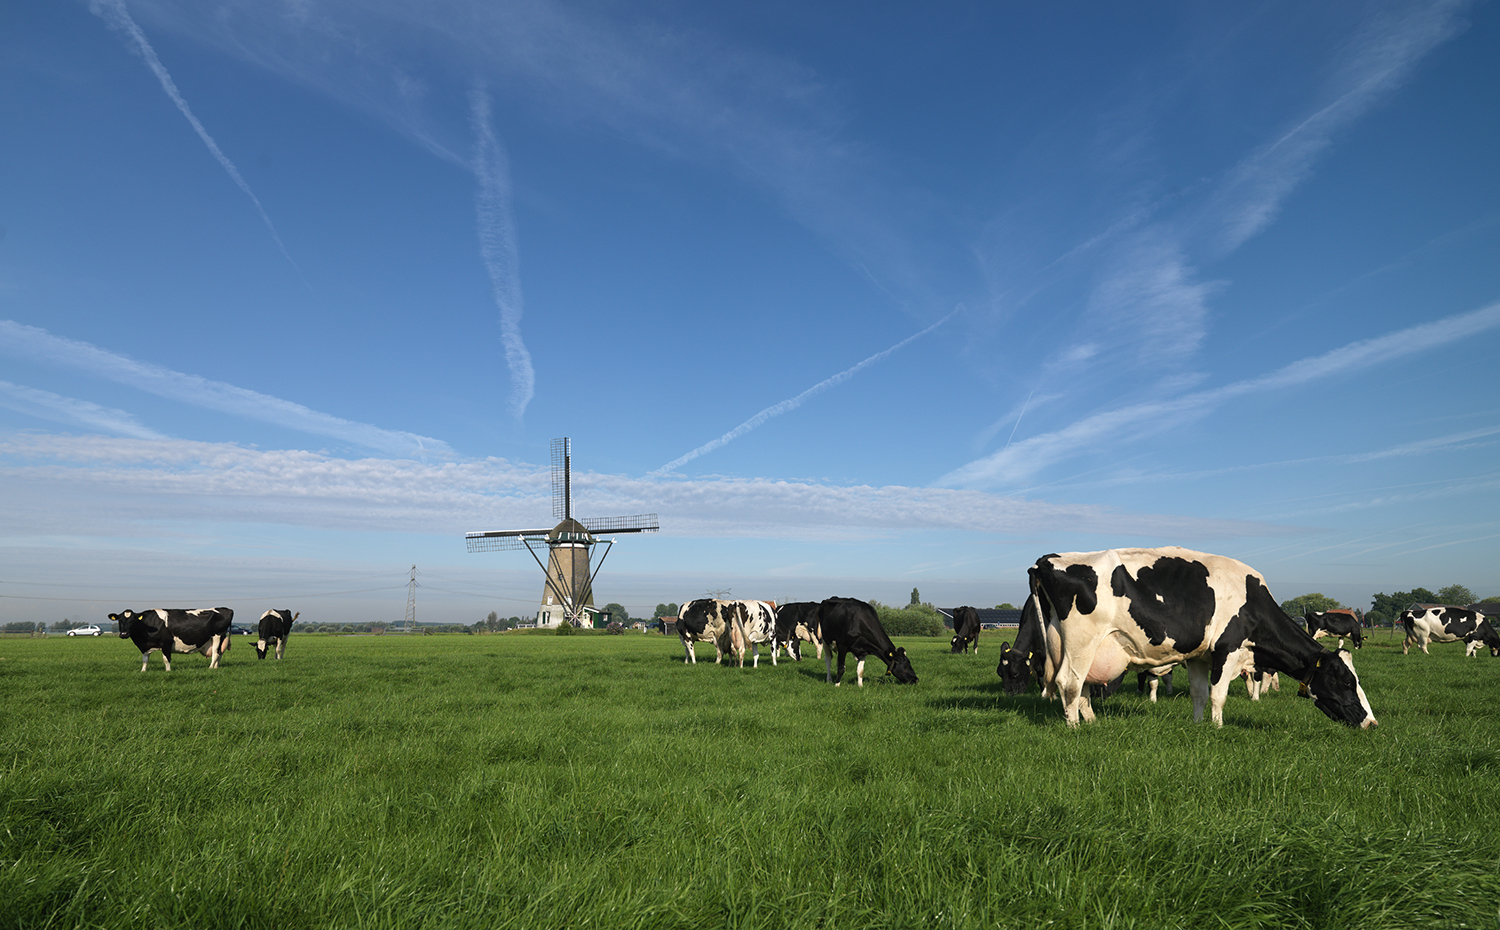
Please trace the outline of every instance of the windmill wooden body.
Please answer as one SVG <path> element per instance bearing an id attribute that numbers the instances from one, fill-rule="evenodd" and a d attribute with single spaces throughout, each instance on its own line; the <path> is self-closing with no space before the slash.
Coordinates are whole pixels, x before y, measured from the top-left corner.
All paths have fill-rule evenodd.
<path id="1" fill-rule="evenodd" d="M 536 622 L 542 626 L 557 626 L 564 622 L 579 626 L 591 624 L 593 605 L 593 581 L 613 545 L 614 539 L 600 538 L 600 534 L 655 532 L 659 529 L 657 514 L 596 518 L 573 518 L 571 495 L 571 441 L 566 437 L 552 441 L 553 518 L 561 520 L 554 528 L 475 532 L 466 534 L 468 552 L 526 549 L 544 570 L 544 584 Z M 602 544 L 604 548 L 591 572 L 591 558 L 594 547 Z M 546 564 L 542 562 L 539 553 L 544 545 L 548 553 Z"/>

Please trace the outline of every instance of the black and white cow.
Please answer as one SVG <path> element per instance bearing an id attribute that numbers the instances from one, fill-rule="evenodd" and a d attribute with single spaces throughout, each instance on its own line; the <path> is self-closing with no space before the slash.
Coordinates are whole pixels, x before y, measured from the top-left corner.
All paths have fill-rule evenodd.
<path id="1" fill-rule="evenodd" d="M 980 620 L 977 612 L 972 606 L 964 606 L 955 609 L 953 618 L 955 634 L 951 641 L 951 654 L 967 654 L 971 643 L 976 657 L 980 630 Z"/>
<path id="2" fill-rule="evenodd" d="M 166 671 L 171 672 L 171 658 L 174 653 L 196 652 L 209 657 L 211 668 L 217 668 L 221 657 L 230 650 L 231 643 L 230 628 L 234 613 L 228 606 L 208 609 L 150 609 L 139 612 L 128 609 L 107 616 L 118 625 L 120 638 L 130 638 L 142 654 L 142 673 L 146 670 L 150 652 L 160 650 Z"/>
<path id="3" fill-rule="evenodd" d="M 1262 671 L 1282 671 L 1296 678 L 1327 717 L 1363 729 L 1377 725 L 1348 653 L 1325 650 L 1281 610 L 1258 572 L 1235 560 L 1174 547 L 1155 549 L 1127 549 L 1045 555 L 1029 570 L 1031 589 L 1037 600 L 1047 648 L 1046 675 L 1063 704 L 1069 726 L 1094 719 L 1084 685 L 1109 682 L 1126 668 L 1151 669 L 1181 663 L 1188 669 L 1195 720 L 1201 720 L 1204 706 L 1211 703 L 1213 722 L 1220 727 L 1229 685 L 1248 660 Z"/>
<path id="4" fill-rule="evenodd" d="M 819 604 L 815 602 L 793 602 L 777 606 L 773 654 L 780 648 L 785 648 L 789 656 L 800 662 L 800 643 L 804 641 L 812 643 L 816 648 L 818 658 L 822 658 L 823 646 L 817 622 Z"/>
<path id="5" fill-rule="evenodd" d="M 274 646 L 275 659 L 283 659 L 285 646 L 293 623 L 301 613 L 293 613 L 288 609 L 270 609 L 263 614 L 259 622 L 259 635 L 256 647 L 257 657 L 263 660 L 266 656 L 268 648 Z"/>
<path id="6" fill-rule="evenodd" d="M 725 653 L 739 652 L 742 661 L 744 645 L 744 631 L 735 602 L 712 599 L 699 599 L 681 604 L 676 627 L 685 651 L 685 663 L 697 664 L 692 643 L 697 642 L 711 642 L 716 650 L 716 664 L 721 663 Z"/>
<path id="7" fill-rule="evenodd" d="M 731 602 L 738 605 L 737 613 L 744 632 L 744 638 L 753 655 L 752 668 L 758 668 L 758 658 L 759 644 L 764 643 L 771 645 L 771 657 L 774 667 L 777 663 L 776 632 L 776 611 L 774 602 L 743 600 Z M 743 651 L 741 651 L 739 665 L 743 667 Z"/>
<path id="8" fill-rule="evenodd" d="M 918 679 L 912 668 L 904 648 L 896 648 L 883 628 L 873 607 L 867 603 L 853 598 L 833 597 L 820 602 L 818 620 L 825 648 L 824 654 L 826 679 L 837 686 L 841 684 L 847 654 L 854 653 L 857 659 L 857 684 L 862 687 L 866 655 L 878 655 L 899 683 L 917 684 Z M 832 672 L 831 661 L 835 649 L 838 655 L 837 676 Z"/>
<path id="9" fill-rule="evenodd" d="M 1044 697 L 1052 696 L 1045 691 L 1044 669 L 1045 663 L 1045 645 L 1036 598 L 1031 595 L 1024 604 L 1014 647 L 1008 642 L 1002 642 L 999 663 L 996 670 L 1004 685 L 1005 692 L 1009 695 L 1020 695 L 1027 691 L 1033 677 L 1044 686 Z"/>
<path id="10" fill-rule="evenodd" d="M 1362 648 L 1362 622 L 1358 615 L 1351 609 L 1332 609 L 1332 610 L 1307 613 L 1304 618 L 1307 631 L 1315 640 L 1328 636 L 1337 636 L 1342 647 L 1342 637 L 1350 637 L 1355 649 Z"/>
<path id="11" fill-rule="evenodd" d="M 1461 641 L 1466 643 L 1465 655 L 1474 656 L 1481 645 L 1489 647 L 1492 656 L 1500 656 L 1500 637 L 1488 619 L 1478 611 L 1450 606 L 1413 607 L 1402 612 L 1399 621 L 1406 631 L 1402 654 L 1407 654 L 1411 645 L 1415 643 L 1428 655 L 1428 642 L 1447 643 Z"/>

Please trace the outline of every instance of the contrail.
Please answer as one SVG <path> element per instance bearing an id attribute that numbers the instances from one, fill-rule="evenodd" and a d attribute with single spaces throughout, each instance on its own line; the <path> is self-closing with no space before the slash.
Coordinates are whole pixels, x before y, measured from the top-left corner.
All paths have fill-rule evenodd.
<path id="1" fill-rule="evenodd" d="M 491 127 L 488 95 L 482 87 L 475 87 L 471 94 L 472 120 L 477 140 L 477 150 L 474 167 L 479 186 L 476 196 L 477 227 L 481 256 L 491 280 L 493 298 L 500 311 L 501 335 L 512 388 L 510 409 L 519 421 L 534 394 L 535 375 L 530 354 L 523 340 L 520 328 L 523 307 L 515 229 L 511 205 L 511 187 L 507 153 Z"/>
<path id="2" fill-rule="evenodd" d="M 164 90 L 187 120 L 214 157 L 237 185 L 251 200 L 280 250 L 301 276 L 301 271 L 287 249 L 262 205 L 237 168 L 222 151 L 193 113 L 165 68 L 137 24 L 129 14 L 123 0 L 91 0 L 90 10 L 131 42 L 136 53 L 140 55 L 158 79 Z"/>
<path id="3" fill-rule="evenodd" d="M 422 457 L 427 453 L 450 455 L 453 450 L 441 440 L 401 431 L 394 431 L 329 415 L 283 399 L 125 357 L 91 344 L 57 336 L 39 328 L 0 318 L 0 353 L 67 366 L 164 398 L 304 432 L 334 438 L 402 456 Z M 59 404 L 33 394 L 28 397 L 34 403 L 45 401 L 55 408 Z M 86 412 L 97 418 L 106 408 Z"/>
<path id="4" fill-rule="evenodd" d="M 941 326 L 960 311 L 956 309 L 943 318 L 925 329 L 833 376 L 809 388 L 796 396 L 765 409 L 722 436 L 649 473 L 648 476 L 661 476 L 702 455 L 718 448 L 749 432 L 770 419 L 798 407 L 811 396 L 847 380 L 861 370 L 884 359 L 910 343 Z"/>

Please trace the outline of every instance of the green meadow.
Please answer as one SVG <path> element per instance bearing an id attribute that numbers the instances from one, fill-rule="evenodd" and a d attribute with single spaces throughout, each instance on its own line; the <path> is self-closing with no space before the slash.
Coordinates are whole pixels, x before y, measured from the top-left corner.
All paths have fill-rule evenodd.
<path id="1" fill-rule="evenodd" d="M 1183 672 L 1176 695 L 1153 705 L 1130 691 L 1097 703 L 1098 723 L 1069 731 L 1055 702 L 1004 696 L 994 670 L 1001 636 L 985 632 L 980 656 L 950 656 L 945 640 L 903 638 L 921 683 L 907 687 L 886 679 L 831 688 L 818 661 L 742 668 L 683 662 L 679 645 L 658 635 L 292 636 L 284 662 L 255 660 L 252 640 L 240 637 L 217 671 L 196 655 L 138 673 L 138 652 L 120 639 L 0 639 L 0 927 L 742 928 L 779 927 L 1327 928 L 1496 927 L 1500 906 L 1500 659 L 1463 657 L 1461 646 L 1434 646 L 1430 656 L 1402 656 L 1395 638 L 1375 636 L 1355 661 L 1381 726 L 1365 733 L 1330 722 L 1290 686 L 1253 704 L 1236 683 L 1220 729 L 1193 721 Z"/>

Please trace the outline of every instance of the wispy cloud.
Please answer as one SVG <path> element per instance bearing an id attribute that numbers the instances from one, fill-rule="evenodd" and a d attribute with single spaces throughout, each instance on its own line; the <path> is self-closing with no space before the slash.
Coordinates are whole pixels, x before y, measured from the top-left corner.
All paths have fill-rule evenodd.
<path id="1" fill-rule="evenodd" d="M 861 370 L 886 358 L 905 346 L 938 328 L 959 312 L 955 309 L 937 322 L 891 347 L 867 358 L 853 366 L 818 383 L 792 398 L 766 408 L 724 435 L 701 446 L 648 474 L 652 476 L 661 476 L 702 455 L 721 447 L 753 430 L 772 418 L 795 409 L 811 397 L 829 388 L 846 381 Z"/>
<path id="2" fill-rule="evenodd" d="M 1372 17 L 1346 45 L 1335 65 L 1324 95 L 1327 101 L 1246 158 L 1231 173 L 1207 207 L 1208 225 L 1218 226 L 1218 247 L 1228 253 L 1271 223 L 1287 196 L 1310 173 L 1315 160 L 1332 142 L 1334 136 L 1406 80 L 1419 61 L 1460 29 L 1459 15 L 1469 4 L 1468 0 L 1440 0 L 1382 12 Z"/>
<path id="3" fill-rule="evenodd" d="M 511 380 L 510 410 L 520 420 L 534 394 L 535 376 L 530 354 L 523 340 L 520 328 L 523 306 L 508 157 L 491 124 L 489 96 L 483 88 L 477 87 L 471 91 L 471 117 L 476 139 L 476 155 L 473 168 L 477 178 L 476 213 L 481 256 L 491 281 L 493 298 L 500 311 L 501 336 Z"/>
<path id="4" fill-rule="evenodd" d="M 8 320 L 0 320 L 0 352 L 69 367 L 171 400 L 313 434 L 323 436 L 398 455 L 451 454 L 452 450 L 443 441 L 406 432 L 388 430 L 332 416 L 276 397 L 125 357 L 85 342 L 58 337 L 42 329 Z"/>
<path id="5" fill-rule="evenodd" d="M 141 29 L 130 15 L 123 0 L 90 0 L 90 10 L 126 39 L 134 51 L 144 60 L 170 98 L 190 124 L 212 155 L 235 183 L 250 199 L 284 257 L 301 273 L 261 203 L 232 161 L 226 156 L 192 111 Z"/>
<path id="6" fill-rule="evenodd" d="M 163 435 L 143 425 L 132 415 L 124 411 L 61 395 L 0 380 L 0 406 L 27 415 L 67 425 L 77 426 L 140 439 L 161 439 Z"/>
<path id="7" fill-rule="evenodd" d="M 318 529 L 453 534 L 499 526 L 532 524 L 551 507 L 548 468 L 499 460 L 434 463 L 379 458 L 352 460 L 299 450 L 260 450 L 224 443 L 22 434 L 0 439 L 0 491 L 24 486 L 41 509 L 21 507 L 0 512 L 0 533 L 16 536 L 48 526 L 45 532 L 101 532 L 105 522 L 116 527 L 140 520 L 227 521 L 280 524 Z M 592 473 L 574 474 L 576 494 L 599 512 L 660 512 L 665 532 L 677 537 L 774 538 L 793 540 L 860 540 L 894 538 L 911 532 L 944 531 L 1025 535 L 1087 532 L 1148 535 L 1157 538 L 1250 537 L 1301 533 L 1298 528 L 1252 522 L 1123 512 L 1111 508 L 1020 500 L 977 491 L 902 487 L 843 486 L 764 479 L 690 479 L 669 481 Z"/>
<path id="8" fill-rule="evenodd" d="M 1063 459 L 1104 442 L 1117 445 L 1181 426 L 1189 418 L 1204 415 L 1221 404 L 1243 396 L 1294 387 L 1367 368 L 1401 357 L 1438 347 L 1500 326 L 1500 302 L 1474 311 L 1415 326 L 1374 339 L 1359 341 L 1292 363 L 1258 378 L 1247 379 L 1215 389 L 1191 393 L 1167 400 L 1142 403 L 1095 413 L 1058 430 L 1028 438 L 953 471 L 939 479 L 935 484 L 968 487 L 991 487 L 1024 482 Z"/>

